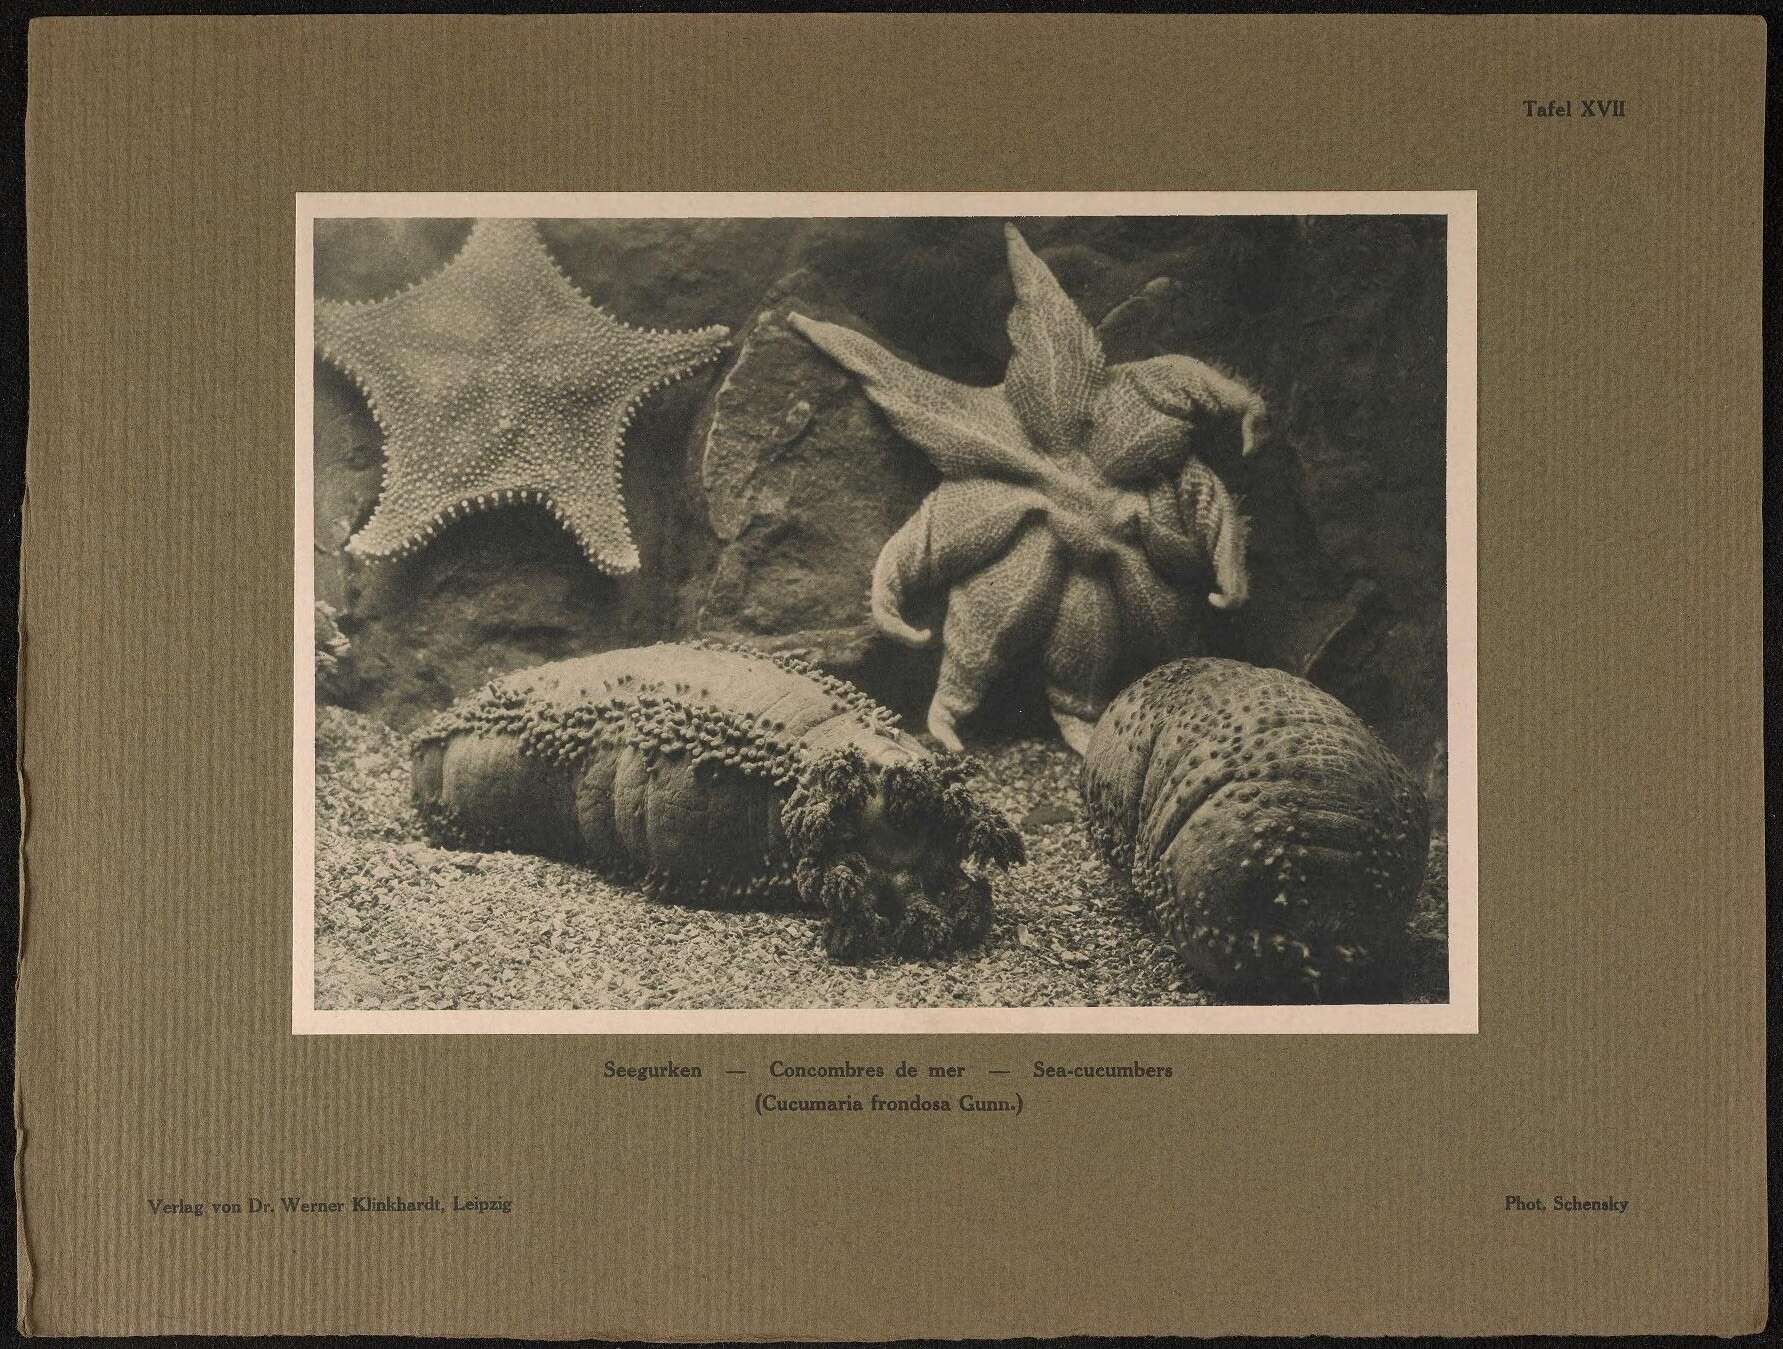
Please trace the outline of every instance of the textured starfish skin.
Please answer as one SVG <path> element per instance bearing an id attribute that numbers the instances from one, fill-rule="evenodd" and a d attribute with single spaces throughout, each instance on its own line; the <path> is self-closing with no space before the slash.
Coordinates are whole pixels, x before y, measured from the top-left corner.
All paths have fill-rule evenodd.
<path id="1" fill-rule="evenodd" d="M 476 222 L 462 250 L 442 270 L 397 295 L 367 303 L 317 302 L 315 330 L 318 348 L 359 384 L 385 435 L 385 474 L 372 519 L 346 545 L 356 555 L 376 558 L 405 553 L 428 541 L 445 522 L 472 511 L 518 500 L 542 502 L 570 532 L 593 564 L 611 574 L 630 573 L 640 565 L 620 491 L 623 436 L 639 403 L 648 392 L 719 356 L 729 330 L 720 326 L 677 332 L 626 327 L 592 304 L 556 266 L 530 220 L 489 219 Z"/>
<path id="2" fill-rule="evenodd" d="M 1214 580 L 1208 603 L 1225 610 L 1247 598 L 1243 521 L 1221 480 L 1190 452 L 1190 430 L 1199 415 L 1240 417 L 1246 455 L 1257 448 L 1266 412 L 1262 398 L 1241 382 L 1188 356 L 1170 355 L 1110 366 L 1093 328 L 1012 226 L 1005 227 L 1016 301 L 1008 322 L 1013 353 L 1002 385 L 966 386 L 910 365 L 852 329 L 793 315 L 798 331 L 851 372 L 900 434 L 924 450 L 944 480 L 882 548 L 872 579 L 872 614 L 879 629 L 909 646 L 932 646 L 937 634 L 909 617 L 943 594 L 942 667 L 928 722 L 931 733 L 950 749 L 961 747 L 956 722 L 978 706 L 998 671 L 1038 653 L 1053 715 L 1066 741 L 1081 753 L 1124 665 L 1181 656 L 1199 625 L 1191 590 Z"/>

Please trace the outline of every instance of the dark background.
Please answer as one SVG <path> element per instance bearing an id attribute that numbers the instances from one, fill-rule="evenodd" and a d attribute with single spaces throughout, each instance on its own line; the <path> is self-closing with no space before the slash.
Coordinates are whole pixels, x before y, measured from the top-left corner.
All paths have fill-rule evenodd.
<path id="1" fill-rule="evenodd" d="M 788 311 L 824 317 L 864 330 L 923 367 L 971 384 L 998 383 L 1010 354 L 1005 322 L 1013 299 L 998 218 L 542 221 L 548 250 L 585 293 L 633 326 L 685 328 L 723 322 L 735 335 L 727 358 L 649 396 L 627 437 L 624 490 L 643 561 L 639 574 L 615 580 L 599 573 L 541 507 L 509 507 L 469 518 L 402 560 L 365 563 L 341 547 L 369 516 L 380 484 L 382 435 L 352 382 L 316 358 L 316 587 L 351 647 L 320 679 L 323 699 L 375 713 L 402 729 L 496 674 L 547 659 L 698 632 L 805 649 L 920 722 L 937 659 L 879 638 L 866 618 L 866 590 L 875 553 L 937 480 L 923 452 L 899 438 L 842 371 L 784 323 Z M 1101 333 L 1111 362 L 1179 351 L 1224 365 L 1267 395 L 1278 433 L 1265 451 L 1241 460 L 1233 428 L 1199 427 L 1193 448 L 1220 473 L 1251 519 L 1252 600 L 1230 616 L 1209 611 L 1207 651 L 1301 672 L 1352 705 L 1420 772 L 1443 732 L 1446 707 L 1444 604 L 1445 247 L 1440 216 L 1028 218 L 1015 222 Z M 315 230 L 318 298 L 375 300 L 435 272 L 463 242 L 468 220 L 323 220 Z M 1050 733 L 1037 687 L 1018 670 L 968 734 Z"/>

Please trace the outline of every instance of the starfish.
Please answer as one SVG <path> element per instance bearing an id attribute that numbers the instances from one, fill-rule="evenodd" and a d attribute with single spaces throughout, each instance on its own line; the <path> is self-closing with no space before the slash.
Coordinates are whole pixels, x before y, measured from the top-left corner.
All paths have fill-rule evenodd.
<path id="1" fill-rule="evenodd" d="M 622 499 L 620 471 L 624 432 L 644 395 L 719 355 L 730 332 L 721 326 L 682 331 L 636 329 L 619 322 L 594 305 L 556 266 L 530 220 L 488 219 L 476 221 L 461 251 L 441 270 L 397 295 L 366 303 L 317 302 L 316 337 L 319 350 L 358 383 L 385 435 L 385 475 L 374 515 L 346 546 L 355 555 L 378 558 L 410 552 L 431 538 L 445 522 L 479 509 L 517 501 L 539 501 L 574 536 L 591 562 L 609 575 L 634 572 L 640 564 Z"/>
<path id="2" fill-rule="evenodd" d="M 1199 416 L 1238 417 L 1246 455 L 1262 443 L 1266 411 L 1263 399 L 1244 382 L 1183 354 L 1109 365 L 1094 329 L 1012 225 L 1004 227 L 1017 299 L 1007 324 L 1013 353 L 1001 385 L 965 386 L 905 362 L 853 329 L 792 315 L 797 330 L 855 376 L 898 433 L 926 452 L 944 480 L 884 546 L 874 569 L 871 603 L 876 626 L 911 647 L 933 646 L 937 634 L 908 616 L 926 597 L 946 594 L 940 678 L 928 714 L 928 729 L 947 749 L 961 749 L 957 722 L 977 708 L 1000 670 L 1039 654 L 1051 712 L 1066 742 L 1080 753 L 1124 670 L 1189 653 L 1201 622 L 1187 591 L 1213 581 L 1207 602 L 1225 610 L 1245 600 L 1244 521 L 1219 477 L 1190 452 L 1190 431 Z"/>

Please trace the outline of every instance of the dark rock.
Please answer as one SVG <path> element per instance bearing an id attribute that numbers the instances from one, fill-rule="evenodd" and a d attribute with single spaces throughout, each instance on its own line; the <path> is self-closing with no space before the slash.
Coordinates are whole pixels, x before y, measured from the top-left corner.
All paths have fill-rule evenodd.
<path id="1" fill-rule="evenodd" d="M 382 480 L 382 435 L 364 399 L 346 375 L 319 357 L 314 361 L 314 441 L 313 542 L 315 598 L 341 609 L 347 608 L 345 543 L 369 518 L 377 500 Z"/>
<path id="2" fill-rule="evenodd" d="M 413 285 L 444 266 L 461 248 L 473 222 L 467 219 L 352 218 L 318 220 L 314 229 L 314 272 L 317 296 L 334 300 L 367 301 L 383 298 Z"/>
<path id="3" fill-rule="evenodd" d="M 1432 811 L 1433 819 L 1443 822 L 1446 831 L 1448 792 L 1448 764 L 1447 743 L 1446 738 L 1437 741 L 1430 754 L 1424 777 L 1424 789 Z"/>
<path id="4" fill-rule="evenodd" d="M 1155 251 L 1136 255 L 1149 274 L 1102 317 L 1100 331 L 1111 360 L 1131 360 L 1175 350 L 1225 365 L 1266 394 L 1276 423 L 1270 443 L 1250 459 L 1239 458 L 1235 427 L 1208 426 L 1195 449 L 1221 475 L 1251 521 L 1252 597 L 1243 609 L 1214 618 L 1215 651 L 1305 675 L 1350 705 L 1413 767 L 1422 766 L 1446 724 L 1445 529 L 1445 257 L 1440 219 L 1336 217 L 1183 220 L 1172 235 L 1100 221 L 1084 236 L 1114 266 L 1126 267 L 1130 248 L 1147 240 Z"/>
<path id="5" fill-rule="evenodd" d="M 880 641 L 868 615 L 868 592 L 873 566 L 882 542 L 911 515 L 937 478 L 920 451 L 900 440 L 845 373 L 786 323 L 790 312 L 866 326 L 840 308 L 806 272 L 775 288 L 776 297 L 739 338 L 737 358 L 714 396 L 705 418 L 701 473 L 708 523 L 720 546 L 697 614 L 698 628 L 707 635 L 746 640 L 775 649 L 799 651 L 832 670 L 879 685 L 916 683 L 919 670 L 932 672 L 933 660 Z M 904 670 L 865 671 L 873 663 Z"/>
<path id="6" fill-rule="evenodd" d="M 318 601 L 315 605 L 314 625 L 316 690 L 319 698 L 326 702 L 340 703 L 350 692 L 352 686 L 351 659 L 351 642 L 340 632 L 337 622 L 338 612 L 329 603 Z"/>
<path id="7" fill-rule="evenodd" d="M 1000 381 L 1010 352 L 1006 326 L 1012 295 L 999 218 L 542 221 L 540 230 L 557 262 L 591 298 L 627 323 L 658 328 L 725 323 L 739 334 L 732 361 L 666 387 L 643 406 L 627 438 L 624 493 L 644 564 L 636 577 L 604 579 L 542 511 L 515 507 L 461 522 L 407 560 L 368 567 L 340 550 L 372 510 L 381 480 L 381 435 L 350 381 L 318 362 L 316 386 L 316 582 L 351 647 L 351 677 L 325 693 L 405 727 L 496 673 L 545 659 L 702 631 L 802 653 L 856 680 L 899 711 L 920 713 L 932 689 L 936 658 L 881 639 L 867 620 L 866 590 L 876 552 L 936 480 L 922 452 L 898 438 L 847 376 L 783 323 L 789 309 L 858 327 L 923 367 L 970 384 Z M 1100 330 L 1111 361 L 1179 351 L 1224 365 L 1266 393 L 1275 415 L 1274 443 L 1240 459 L 1236 426 L 1200 426 L 1195 449 L 1226 481 L 1252 522 L 1250 602 L 1232 614 L 1210 614 L 1210 651 L 1300 672 L 1348 703 L 1416 770 L 1445 731 L 1445 251 L 1440 218 L 1286 217 L 1019 218 L 1016 224 Z M 425 278 L 458 249 L 468 221 L 321 221 L 315 240 L 319 295 L 372 300 Z M 1048 730 L 1036 680 L 1015 670 L 975 725 L 979 735 Z"/>
<path id="8" fill-rule="evenodd" d="M 1406 991 L 1413 1000 L 1443 1001 L 1448 999 L 1449 912 L 1448 899 L 1448 850 L 1446 834 L 1433 832 L 1422 885 L 1410 918 L 1410 970 Z"/>
<path id="9" fill-rule="evenodd" d="M 805 222 L 793 219 L 682 219 L 542 220 L 539 228 L 547 247 L 562 269 L 602 308 L 636 327 L 693 328 L 718 323 L 739 332 L 755 313 L 768 286 L 787 270 L 783 260 L 791 242 Z"/>

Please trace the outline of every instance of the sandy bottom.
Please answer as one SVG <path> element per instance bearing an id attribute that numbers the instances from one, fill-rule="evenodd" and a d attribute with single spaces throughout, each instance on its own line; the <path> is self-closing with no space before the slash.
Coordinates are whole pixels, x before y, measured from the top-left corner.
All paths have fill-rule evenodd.
<path id="1" fill-rule="evenodd" d="M 822 952 L 819 918 L 799 912 L 725 912 L 661 903 L 574 865 L 508 853 L 468 854 L 429 845 L 409 804 L 407 754 L 402 736 L 370 717 L 327 706 L 317 708 L 316 1007 L 326 1010 L 1142 1006 L 1195 1005 L 1209 1002 L 1130 905 L 1087 838 L 1077 787 L 1079 760 L 1061 745 L 1021 742 L 975 748 L 983 770 L 975 789 L 1021 824 L 1030 861 L 994 881 L 997 919 L 981 947 L 936 961 L 885 960 L 866 966 L 839 965 Z M 1440 884 L 1432 884 L 1419 911 L 1415 1000 L 1441 1000 L 1445 962 Z"/>

